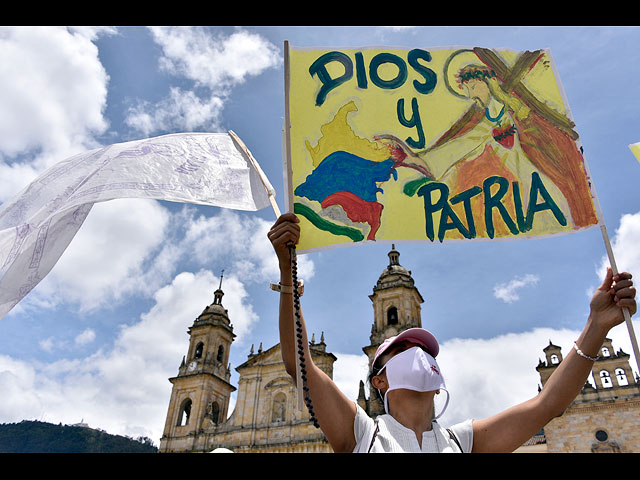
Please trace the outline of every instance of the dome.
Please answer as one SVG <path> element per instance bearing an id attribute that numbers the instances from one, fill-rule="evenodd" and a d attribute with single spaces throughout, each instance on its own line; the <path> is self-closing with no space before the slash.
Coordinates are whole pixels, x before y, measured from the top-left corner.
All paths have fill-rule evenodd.
<path id="1" fill-rule="evenodd" d="M 222 304 L 222 298 L 224 294 L 222 287 L 222 275 L 221 275 L 219 288 L 214 293 L 214 301 L 204 309 L 202 313 L 196 318 L 196 323 L 201 323 L 207 321 L 212 321 L 217 318 L 225 321 L 225 323 L 230 323 L 227 311 Z"/>
<path id="2" fill-rule="evenodd" d="M 395 245 L 392 245 L 392 250 L 388 253 L 389 259 L 389 264 L 383 271 L 380 276 L 376 285 L 376 289 L 383 288 L 394 287 L 403 284 L 410 287 L 414 287 L 414 281 L 411 276 L 411 272 L 401 265 L 400 266 L 399 259 L 400 253 L 395 249 Z"/>

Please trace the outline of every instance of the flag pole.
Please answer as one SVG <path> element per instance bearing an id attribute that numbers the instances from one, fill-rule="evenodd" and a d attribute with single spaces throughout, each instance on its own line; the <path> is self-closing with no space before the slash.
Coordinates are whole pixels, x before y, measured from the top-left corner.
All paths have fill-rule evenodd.
<path id="1" fill-rule="evenodd" d="M 639 374 L 640 372 L 640 353 L 634 331 L 629 310 L 626 306 L 622 308 L 625 321 L 630 337 L 635 358 Z M 607 252 L 612 272 L 614 276 L 618 274 L 618 271 L 612 248 L 606 226 L 604 223 L 600 227 Z"/>
<path id="2" fill-rule="evenodd" d="M 290 59 L 289 40 L 284 40 L 284 93 L 285 108 L 284 139 L 284 148 L 285 156 L 283 169 L 285 173 L 285 188 L 287 189 L 285 197 L 286 205 L 289 212 L 294 212 L 294 207 L 288 203 L 293 201 L 292 171 L 291 160 L 290 119 Z"/>
<path id="3" fill-rule="evenodd" d="M 284 138 L 284 148 L 285 154 L 284 163 L 284 167 L 286 174 L 286 179 L 285 186 L 287 190 L 285 197 L 288 211 L 293 212 L 293 208 L 288 199 L 291 198 L 291 152 L 290 129 L 290 114 L 289 110 L 290 88 L 290 57 L 289 40 L 284 40 L 284 93 L 285 109 Z M 304 410 L 304 400 L 303 381 L 300 362 L 296 360 L 297 409 Z M 292 330 L 294 334 L 294 344 L 297 351 L 298 339 L 296 335 L 295 314 L 295 304 L 294 310 Z M 290 249 L 292 257 L 292 262 L 295 258 L 295 247 Z"/>

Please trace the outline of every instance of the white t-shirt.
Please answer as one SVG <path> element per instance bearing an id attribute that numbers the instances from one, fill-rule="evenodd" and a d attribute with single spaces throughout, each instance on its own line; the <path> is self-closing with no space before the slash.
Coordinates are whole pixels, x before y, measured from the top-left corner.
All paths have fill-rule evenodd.
<path id="1" fill-rule="evenodd" d="M 402 425 L 390 415 L 384 414 L 377 417 L 375 422 L 360 406 L 356 404 L 357 412 L 354 424 L 354 432 L 356 440 L 356 447 L 353 453 L 399 453 L 403 452 L 410 453 L 456 453 L 460 451 L 456 443 L 450 436 L 446 429 L 440 426 L 435 420 L 432 424 L 432 430 L 424 432 L 422 438 L 422 446 L 419 445 L 415 433 Z M 463 452 L 471 452 L 473 444 L 473 435 L 472 420 L 467 420 L 450 427 L 461 444 Z M 372 448 L 368 450 L 376 425 L 376 420 L 378 424 L 378 430 Z"/>

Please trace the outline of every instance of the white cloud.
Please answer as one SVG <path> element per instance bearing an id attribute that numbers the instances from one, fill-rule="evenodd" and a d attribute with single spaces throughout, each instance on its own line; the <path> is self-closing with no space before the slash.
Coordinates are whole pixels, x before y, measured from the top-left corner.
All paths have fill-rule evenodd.
<path id="1" fill-rule="evenodd" d="M 148 136 L 155 132 L 175 130 L 194 131 L 203 126 L 213 130 L 217 128 L 219 118 L 223 108 L 223 100 L 213 95 L 202 98 L 198 97 L 193 91 L 183 91 L 177 88 L 172 88 L 168 97 L 154 105 L 148 102 L 142 102 L 131 108 L 126 119 L 127 125 L 137 130 L 143 135 Z"/>
<path id="2" fill-rule="evenodd" d="M 449 406 L 442 419 L 442 423 L 456 423 L 467 418 L 482 418 L 495 414 L 535 396 L 540 382 L 539 376 L 535 368 L 550 340 L 555 344 L 561 346 L 565 355 L 580 332 L 567 330 L 536 329 L 522 334 L 508 334 L 489 339 L 454 339 L 443 343 L 437 359 L 443 373 L 451 397 Z"/>
<path id="3" fill-rule="evenodd" d="M 54 338 L 50 337 L 40 341 L 39 344 L 40 348 L 45 351 L 50 353 L 53 351 L 54 347 Z"/>
<path id="4" fill-rule="evenodd" d="M 40 349 L 48 353 L 53 353 L 57 351 L 68 351 L 70 347 L 70 343 L 64 340 L 60 340 L 53 336 L 50 336 L 38 342 Z M 73 343 L 77 346 L 82 346 L 87 345 L 95 341 L 96 337 L 95 330 L 88 328 L 74 337 Z"/>
<path id="5" fill-rule="evenodd" d="M 228 263 L 225 267 L 247 282 L 263 282 L 280 278 L 277 258 L 269 241 L 267 235 L 272 223 L 256 216 L 242 215 L 231 210 L 221 210 L 218 215 L 210 217 L 199 216 L 192 218 L 185 236 L 185 241 L 192 256 L 196 258 L 226 258 Z M 310 279 L 314 273 L 314 262 L 305 256 L 298 256 L 299 278 Z"/>
<path id="6" fill-rule="evenodd" d="M 334 364 L 333 379 L 336 384 L 345 395 L 351 400 L 356 401 L 359 393 L 359 382 L 362 380 L 365 384 L 365 396 L 369 394 L 368 386 L 366 383 L 366 378 L 368 374 L 369 360 L 366 354 L 359 355 L 339 353 L 333 352 L 337 359 Z"/>
<path id="7" fill-rule="evenodd" d="M 620 219 L 620 224 L 613 234 L 609 233 L 613 253 L 616 265 L 620 272 L 625 271 L 635 275 L 634 282 L 637 289 L 637 280 L 640 275 L 640 252 L 637 247 L 640 242 L 640 212 L 632 214 L 624 214 Z M 611 265 L 608 255 L 604 254 L 596 266 L 596 274 L 602 281 L 605 277 L 607 268 Z M 601 283 L 591 285 L 591 286 L 585 289 L 585 295 L 590 299 Z"/>
<path id="8" fill-rule="evenodd" d="M 3 27 L 0 31 L 0 102 L 3 106 L 0 116 L 0 151 L 9 156 L 36 150 L 47 152 L 67 153 L 93 144 L 93 135 L 104 132 L 108 126 L 103 114 L 106 104 L 108 77 L 99 60 L 97 48 L 92 42 L 96 35 L 110 30 L 90 29 L 73 30 L 60 27 Z M 3 173 L 8 168 L 3 164 Z"/>
<path id="9" fill-rule="evenodd" d="M 626 214 L 621 217 L 619 227 L 615 230 L 614 234 L 610 239 L 618 271 L 627 271 L 640 277 L 640 249 L 637 247 L 640 242 L 640 212 L 632 214 Z M 608 256 L 604 255 L 598 267 L 597 271 L 599 278 L 604 278 L 608 266 L 610 265 Z"/>
<path id="10" fill-rule="evenodd" d="M 521 277 L 517 277 L 507 283 L 503 283 L 499 284 L 494 287 L 494 296 L 506 303 L 512 303 L 520 299 L 518 292 L 521 289 L 525 287 L 537 284 L 539 280 L 538 275 L 527 274 Z"/>
<path id="11" fill-rule="evenodd" d="M 130 109 L 126 122 L 130 126 L 147 135 L 153 132 L 170 129 L 195 130 L 202 128 L 214 129 L 218 127 L 225 101 L 233 86 L 243 83 L 249 77 L 261 74 L 264 70 L 277 66 L 280 62 L 279 50 L 260 35 L 240 30 L 228 35 L 211 33 L 199 28 L 169 27 L 155 27 L 151 29 L 154 40 L 163 48 L 163 56 L 160 60 L 160 66 L 171 75 L 193 81 L 195 88 L 187 90 L 176 87 L 170 88 L 170 96 L 155 104 L 141 102 Z M 197 90 L 204 91 L 201 95 L 195 94 Z"/>
<path id="12" fill-rule="evenodd" d="M 278 49 L 260 35 L 241 30 L 236 31 L 230 35 L 212 34 L 200 28 L 164 27 L 156 27 L 151 29 L 155 41 L 163 48 L 164 56 L 161 61 L 163 68 L 175 75 L 181 75 L 195 81 L 198 86 L 205 86 L 213 90 L 218 91 L 232 84 L 242 83 L 247 77 L 261 74 L 264 70 L 278 65 L 280 61 Z"/>
<path id="13" fill-rule="evenodd" d="M 25 419 L 24 413 L 31 418 L 40 418 L 42 414 L 42 403 L 35 385 L 37 373 L 35 368 L 26 362 L 15 360 L 7 356 L 0 355 L 0 391 L 2 391 L 3 399 L 0 403 L 0 418 L 3 423 L 18 422 Z"/>
<path id="14" fill-rule="evenodd" d="M 94 27 L 65 28 L 61 27 L 1 27 L 0 32 L 0 148 L 0 202 L 6 201 L 34 179 L 48 167 L 81 151 L 98 147 L 93 137 L 106 131 L 108 124 L 103 114 L 106 107 L 108 77 L 99 59 L 97 47 L 91 42 L 99 36 L 112 33 L 113 29 Z"/>
<path id="15" fill-rule="evenodd" d="M 149 288 L 159 288 L 158 280 L 166 281 L 168 277 L 161 278 L 157 275 L 143 275 L 148 272 L 158 272 L 163 264 L 145 263 L 154 255 L 160 255 L 164 252 L 161 248 L 166 236 L 170 218 L 168 211 L 154 200 L 119 199 L 95 204 L 85 222 L 48 276 L 23 301 L 24 305 L 51 306 L 63 303 L 78 305 L 81 311 L 90 311 L 132 293 L 150 293 Z M 149 279 L 157 278 L 155 282 Z"/>
<path id="16" fill-rule="evenodd" d="M 91 343 L 95 340 L 96 336 L 95 331 L 91 329 L 85 329 L 85 330 L 75 337 L 74 341 L 76 345 L 85 345 Z"/>

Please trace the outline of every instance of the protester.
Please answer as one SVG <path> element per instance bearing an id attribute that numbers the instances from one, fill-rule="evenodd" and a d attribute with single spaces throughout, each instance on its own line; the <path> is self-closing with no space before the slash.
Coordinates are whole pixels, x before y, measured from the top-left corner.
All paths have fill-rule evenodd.
<path id="1" fill-rule="evenodd" d="M 347 398 L 330 378 L 312 362 L 304 319 L 301 312 L 302 332 L 307 387 L 317 421 L 334 452 L 512 452 L 535 434 L 554 417 L 561 415 L 582 389 L 591 370 L 592 365 L 609 330 L 624 321 L 622 309 L 627 307 L 632 315 L 636 313 L 635 290 L 630 274 L 625 272 L 614 276 L 609 268 L 603 283 L 595 292 L 590 303 L 590 313 L 584 329 L 576 341 L 574 347 L 555 370 L 538 396 L 485 419 L 471 419 L 447 429 L 441 427 L 435 417 L 442 413 L 434 412 L 434 396 L 444 391 L 448 397 L 436 359 L 439 347 L 435 337 L 424 329 L 411 329 L 383 342 L 376 353 L 372 367 L 371 383 L 379 391 L 387 412 L 373 420 L 353 401 Z M 279 217 L 268 234 L 279 261 L 281 287 L 279 321 L 281 352 L 287 372 L 296 380 L 296 365 L 291 260 L 288 245 L 299 241 L 299 220 L 294 214 L 286 213 Z"/>

